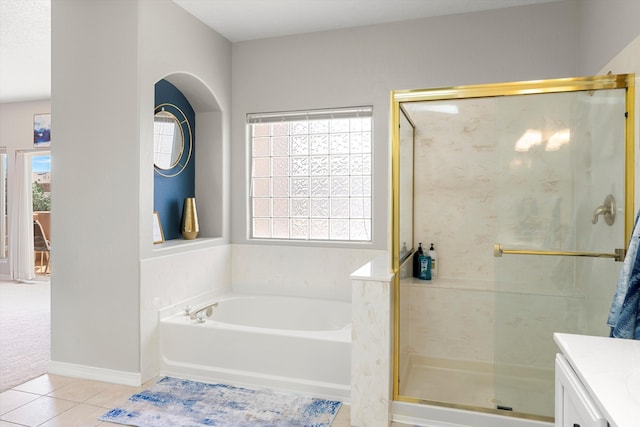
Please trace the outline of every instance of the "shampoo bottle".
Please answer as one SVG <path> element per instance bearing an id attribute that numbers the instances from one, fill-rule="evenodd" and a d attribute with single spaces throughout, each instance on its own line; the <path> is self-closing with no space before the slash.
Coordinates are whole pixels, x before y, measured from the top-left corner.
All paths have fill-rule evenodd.
<path id="1" fill-rule="evenodd" d="M 428 253 L 428 254 L 431 258 L 431 275 L 433 279 L 437 278 L 438 270 L 437 253 L 436 251 L 433 243 L 431 243 Z"/>
<path id="2" fill-rule="evenodd" d="M 413 258 L 413 276 L 417 278 L 419 278 L 420 274 L 420 256 L 424 255 L 421 245 L 421 243 L 419 243 L 419 247 L 417 251 L 414 253 Z"/>
<path id="3" fill-rule="evenodd" d="M 424 254 L 423 254 L 419 256 L 420 267 L 420 271 L 419 276 L 418 278 L 422 280 L 431 280 L 432 276 L 431 275 L 431 259 L 428 255 Z"/>

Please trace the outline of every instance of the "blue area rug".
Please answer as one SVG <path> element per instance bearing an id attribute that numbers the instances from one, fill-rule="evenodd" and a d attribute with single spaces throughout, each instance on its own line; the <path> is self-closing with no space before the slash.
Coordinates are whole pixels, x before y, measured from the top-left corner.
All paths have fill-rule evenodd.
<path id="1" fill-rule="evenodd" d="M 341 405 L 341 402 L 299 396 L 262 390 L 255 390 L 220 384 L 210 384 L 168 377 L 164 377 L 153 386 L 146 390 L 131 396 L 125 404 L 106 413 L 99 420 L 140 427 L 190 427 L 213 426 L 236 427 L 329 427 Z"/>

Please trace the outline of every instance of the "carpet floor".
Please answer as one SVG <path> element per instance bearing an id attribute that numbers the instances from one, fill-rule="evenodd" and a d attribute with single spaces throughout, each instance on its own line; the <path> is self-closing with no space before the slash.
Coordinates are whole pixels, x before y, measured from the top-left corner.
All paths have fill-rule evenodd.
<path id="1" fill-rule="evenodd" d="M 6 282 L 2 281 L 0 285 L 0 392 L 4 391 L 46 373 L 50 357 L 50 286 L 48 282 L 27 283 Z"/>

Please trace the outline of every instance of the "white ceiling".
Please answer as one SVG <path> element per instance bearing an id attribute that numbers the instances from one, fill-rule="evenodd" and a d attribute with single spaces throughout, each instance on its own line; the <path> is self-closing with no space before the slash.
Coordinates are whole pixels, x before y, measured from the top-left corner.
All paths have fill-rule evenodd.
<path id="1" fill-rule="evenodd" d="M 172 0 L 232 42 L 322 31 L 423 18 L 493 9 L 538 3 L 544 3 L 560 0 Z"/>
<path id="2" fill-rule="evenodd" d="M 50 80 L 51 58 L 51 9 L 50 0 L 0 0 L 0 103 L 9 102 L 50 98 L 51 87 Z"/>
<path id="3" fill-rule="evenodd" d="M 172 0 L 232 42 L 313 32 L 469 12 L 562 0 Z M 0 0 L 0 103 L 45 99 L 50 98 L 51 38 L 51 0 Z"/>

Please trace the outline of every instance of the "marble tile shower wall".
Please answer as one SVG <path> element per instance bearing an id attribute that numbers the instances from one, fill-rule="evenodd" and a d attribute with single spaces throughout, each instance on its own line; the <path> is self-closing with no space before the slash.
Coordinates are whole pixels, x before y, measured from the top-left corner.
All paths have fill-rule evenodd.
<path id="1" fill-rule="evenodd" d="M 588 148 L 574 178 L 577 193 L 581 195 L 580 202 L 576 207 L 576 228 L 581 231 L 576 237 L 578 247 L 595 252 L 612 252 L 617 248 L 625 248 L 626 245 L 622 238 L 624 234 L 624 181 L 625 177 L 623 163 L 625 152 L 624 140 L 625 136 L 624 126 L 626 109 L 624 99 L 624 89 L 580 93 L 577 104 L 588 107 L 579 108 L 578 123 L 576 130 L 577 136 Z M 581 289 L 586 296 L 586 333 L 592 335 L 608 335 L 609 331 L 606 321 L 621 264 L 607 259 L 576 259 L 576 288 Z M 609 226 L 600 218 L 596 224 L 592 224 L 592 216 L 595 209 L 602 204 L 607 194 L 611 194 L 616 198 L 617 208 L 617 217 L 613 225 Z"/>
<path id="2" fill-rule="evenodd" d="M 416 126 L 414 181 L 414 241 L 426 243 L 435 242 L 440 256 L 439 275 L 443 278 L 465 281 L 466 285 L 479 289 L 490 288 L 494 273 L 492 249 L 495 237 L 495 225 L 497 216 L 496 191 L 496 145 L 493 104 L 492 99 L 458 100 L 458 114 L 451 114 L 427 111 L 413 116 Z M 464 264 L 466 268 L 460 268 L 460 264 Z"/>
<path id="3" fill-rule="evenodd" d="M 494 311 L 493 279 L 495 272 L 492 250 L 496 232 L 495 226 L 497 218 L 495 108 L 491 99 L 458 100 L 458 115 L 426 111 L 412 116 L 416 125 L 414 184 L 414 242 L 436 243 L 439 256 L 438 278 L 430 282 L 403 285 L 404 294 L 409 306 L 408 325 L 409 331 L 408 344 L 402 348 L 411 354 L 428 357 L 486 362 L 493 363 Z"/>
<path id="4" fill-rule="evenodd" d="M 600 112 L 583 108 L 585 94 L 528 95 L 526 104 L 518 97 L 457 100 L 458 114 L 452 114 L 416 109 L 412 115 L 416 128 L 415 167 L 415 242 L 436 242 L 439 256 L 439 278 L 430 282 L 404 281 L 402 286 L 409 312 L 401 350 L 421 356 L 492 363 L 498 362 L 544 368 L 552 368 L 555 349 L 551 336 L 554 331 L 585 332 L 588 317 L 586 290 L 593 287 L 586 278 L 603 264 L 615 269 L 615 263 L 609 260 L 595 260 L 584 273 L 573 274 L 581 261 L 569 257 L 493 256 L 493 243 L 502 243 L 506 248 L 610 251 L 609 243 L 616 230 L 603 229 L 593 234 L 592 212 L 604 199 L 609 189 L 603 190 L 602 200 L 589 200 L 600 175 L 612 166 L 608 159 L 601 165 L 590 160 L 617 156 L 608 144 L 589 142 L 589 138 L 604 139 L 610 125 Z M 516 145 L 528 129 L 539 132 L 539 142 L 516 151 Z M 569 128 L 572 143 L 551 139 L 552 134 Z M 624 188 L 617 178 L 608 184 L 612 191 Z M 590 144 L 586 152 L 577 149 L 578 144 Z M 585 238 L 599 241 L 585 244 Z"/>

